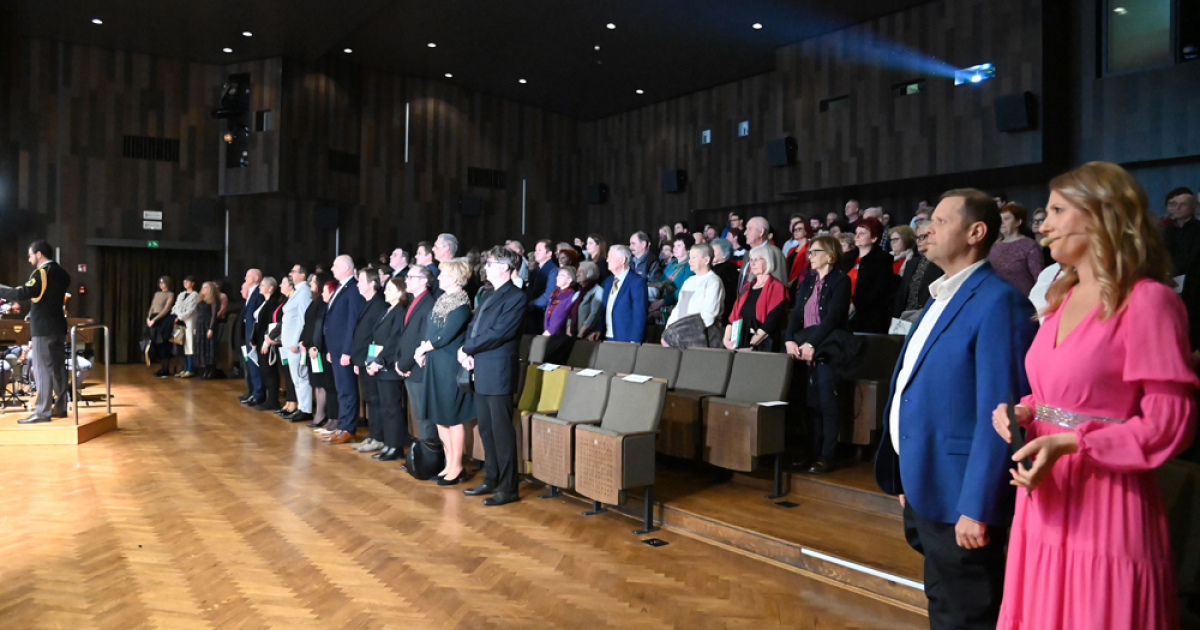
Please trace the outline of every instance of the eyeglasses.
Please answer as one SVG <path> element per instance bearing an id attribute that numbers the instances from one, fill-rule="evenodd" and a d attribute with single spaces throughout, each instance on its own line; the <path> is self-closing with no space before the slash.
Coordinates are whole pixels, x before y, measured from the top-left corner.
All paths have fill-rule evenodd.
<path id="1" fill-rule="evenodd" d="M 406 279 L 409 280 L 425 280 L 424 276 L 420 274 L 415 274 L 417 275 L 406 275 Z"/>
<path id="2" fill-rule="evenodd" d="M 893 236 L 889 238 L 889 241 L 893 242 L 897 242 L 902 240 L 902 238 L 898 236 Z"/>
<path id="3" fill-rule="evenodd" d="M 815 254 L 820 253 L 824 253 L 825 251 L 826 250 L 816 249 L 811 249 L 807 251 L 807 256 L 811 257 Z"/>
<path id="4" fill-rule="evenodd" d="M 928 235 L 920 235 L 915 238 L 919 242 L 924 242 L 928 237 Z"/>
<path id="5" fill-rule="evenodd" d="M 486 261 L 485 265 L 507 265 L 506 261 L 492 260 L 488 260 L 490 261 Z"/>

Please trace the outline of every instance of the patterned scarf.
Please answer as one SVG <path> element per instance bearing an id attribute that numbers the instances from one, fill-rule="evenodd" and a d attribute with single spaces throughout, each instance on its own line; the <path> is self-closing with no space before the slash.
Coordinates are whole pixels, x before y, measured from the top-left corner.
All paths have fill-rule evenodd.
<path id="1" fill-rule="evenodd" d="M 468 304 L 468 296 L 464 290 L 458 290 L 456 291 L 443 293 L 437 300 L 431 312 L 431 321 L 436 325 L 440 327 L 445 325 L 448 314 L 462 306 Z"/>
<path id="2" fill-rule="evenodd" d="M 924 276 L 925 276 L 930 265 L 929 259 L 921 255 L 911 279 L 905 308 L 906 312 L 919 309 L 919 299 Z"/>

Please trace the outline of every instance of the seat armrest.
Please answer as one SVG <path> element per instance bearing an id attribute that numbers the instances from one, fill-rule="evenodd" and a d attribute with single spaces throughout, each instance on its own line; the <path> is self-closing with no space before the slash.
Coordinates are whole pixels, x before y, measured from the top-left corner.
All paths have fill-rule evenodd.
<path id="1" fill-rule="evenodd" d="M 595 425 L 599 425 L 602 419 L 572 420 L 566 420 L 553 416 L 538 414 L 533 414 L 533 420 L 540 420 L 545 422 L 562 426 Z"/>

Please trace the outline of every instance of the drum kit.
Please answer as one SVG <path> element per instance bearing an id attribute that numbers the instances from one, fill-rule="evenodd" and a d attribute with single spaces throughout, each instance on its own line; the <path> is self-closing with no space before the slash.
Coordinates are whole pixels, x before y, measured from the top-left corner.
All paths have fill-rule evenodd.
<path id="1" fill-rule="evenodd" d="M 37 391 L 32 378 L 32 370 L 28 360 L 28 350 L 20 347 L 14 349 L 21 352 L 8 351 L 0 359 L 0 408 L 17 407 L 28 409 L 30 405 L 29 400 Z"/>

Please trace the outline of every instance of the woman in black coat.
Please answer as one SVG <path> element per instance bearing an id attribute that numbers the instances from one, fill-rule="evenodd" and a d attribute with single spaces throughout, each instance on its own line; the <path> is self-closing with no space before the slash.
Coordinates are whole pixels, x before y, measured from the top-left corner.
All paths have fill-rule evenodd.
<path id="1" fill-rule="evenodd" d="M 369 425 L 371 438 L 383 443 L 383 448 L 372 457 L 381 461 L 393 461 L 402 457 L 404 448 L 410 440 L 408 433 L 403 378 L 395 369 L 394 353 L 389 353 L 388 349 L 398 345 L 402 336 L 409 298 L 403 278 L 393 277 L 384 285 L 384 298 L 388 305 L 388 310 L 373 329 L 369 348 L 374 348 L 375 354 L 373 358 L 369 349 L 365 367 L 369 376 L 376 377 L 379 402 L 378 422 L 373 422 Z"/>
<path id="2" fill-rule="evenodd" d="M 310 381 L 314 394 L 313 420 L 308 426 L 312 428 L 320 428 L 324 425 L 329 424 L 326 429 L 336 429 L 337 421 L 337 395 L 334 377 L 325 360 L 328 351 L 324 338 L 324 320 L 328 301 L 338 286 L 336 281 L 326 280 L 314 274 L 309 279 L 313 298 L 305 314 L 305 324 L 301 334 L 301 343 L 305 347 Z"/>
<path id="3" fill-rule="evenodd" d="M 430 312 L 436 299 L 432 292 L 435 277 L 427 266 L 411 265 L 407 268 L 405 280 L 409 299 L 399 340 L 390 349 L 385 347 L 385 352 L 392 354 L 392 370 L 402 377 L 408 402 L 408 407 L 419 427 L 419 437 L 424 440 L 436 439 L 438 434 L 435 426 L 424 413 L 424 368 L 417 363 L 415 355 L 417 349 L 424 340 Z"/>
<path id="4" fill-rule="evenodd" d="M 279 324 L 282 320 L 282 309 L 284 298 L 275 278 L 267 276 L 260 284 L 260 290 L 266 298 L 258 312 L 251 335 L 251 342 L 257 353 L 257 364 L 260 370 L 264 389 L 264 400 L 254 406 L 258 410 L 274 411 L 279 409 L 280 368 L 279 342 L 271 337 L 271 332 L 279 329 Z"/>
<path id="5" fill-rule="evenodd" d="M 835 268 L 841 256 L 840 245 L 837 239 L 826 236 L 811 241 L 807 252 L 812 271 L 797 288 L 797 297 L 787 331 L 785 345 L 787 352 L 793 357 L 807 362 L 809 378 L 807 397 L 810 422 L 810 454 L 816 460 L 808 470 L 812 473 L 824 473 L 832 470 L 838 427 L 838 409 L 835 393 L 835 375 L 832 365 L 816 360 L 816 349 L 834 330 L 846 330 L 851 297 L 850 281 L 843 273 Z"/>
<path id="6" fill-rule="evenodd" d="M 849 273 L 852 279 L 855 312 L 852 322 L 855 332 L 886 334 L 890 326 L 891 310 L 898 279 L 894 272 L 892 256 L 883 250 L 879 245 L 884 230 L 881 222 L 871 216 L 860 220 L 856 228 L 854 242 L 858 250 L 857 263 Z"/>

